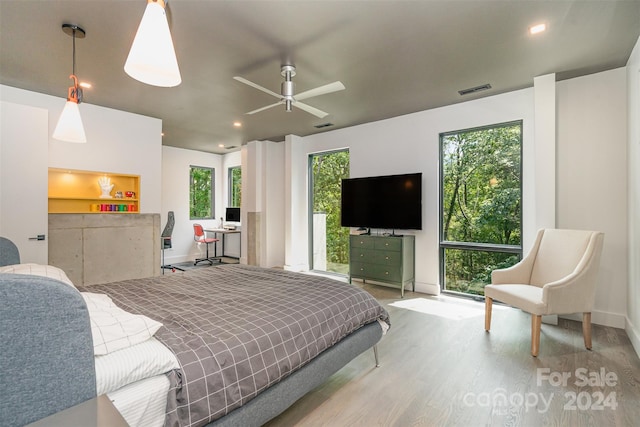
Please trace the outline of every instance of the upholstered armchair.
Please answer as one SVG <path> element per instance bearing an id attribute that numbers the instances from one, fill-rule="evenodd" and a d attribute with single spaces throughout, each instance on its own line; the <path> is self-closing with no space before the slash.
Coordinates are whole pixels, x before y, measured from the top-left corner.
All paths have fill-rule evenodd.
<path id="1" fill-rule="evenodd" d="M 535 242 L 530 252 L 520 262 L 509 268 L 494 270 L 492 274 L 492 283 L 484 288 L 485 296 L 485 330 L 490 331 L 491 321 L 492 303 L 494 299 L 518 308 L 531 314 L 531 354 L 536 357 L 539 351 L 541 325 L 542 315 L 583 313 L 583 331 L 585 347 L 591 350 L 591 311 L 593 307 L 604 234 L 600 232 L 576 230 L 544 229 L 538 231 Z"/>

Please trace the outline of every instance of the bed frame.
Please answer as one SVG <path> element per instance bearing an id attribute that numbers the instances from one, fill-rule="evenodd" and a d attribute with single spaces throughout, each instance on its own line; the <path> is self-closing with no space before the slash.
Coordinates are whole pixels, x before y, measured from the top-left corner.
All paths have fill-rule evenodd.
<path id="1" fill-rule="evenodd" d="M 67 285 L 57 280 L 28 275 L 0 274 L 0 299 L 4 308 L 0 312 L 0 353 L 3 359 L 3 373 L 0 377 L 0 388 L 6 398 L 0 399 L 0 425 L 11 424 L 24 425 L 95 397 L 95 370 L 92 339 L 87 309 L 83 298 Z M 262 393 L 243 406 L 208 425 L 213 426 L 260 426 L 278 415 L 307 393 L 319 385 L 361 353 L 373 347 L 377 365 L 375 346 L 382 336 L 382 329 L 378 321 L 364 326 L 321 354 L 302 368 Z"/>

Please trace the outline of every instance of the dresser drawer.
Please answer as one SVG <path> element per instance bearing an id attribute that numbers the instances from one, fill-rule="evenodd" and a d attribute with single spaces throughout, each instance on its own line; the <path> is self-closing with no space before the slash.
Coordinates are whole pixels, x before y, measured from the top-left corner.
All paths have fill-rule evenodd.
<path id="1" fill-rule="evenodd" d="M 402 279 L 402 275 L 400 271 L 400 268 L 377 264 L 370 264 L 358 262 L 352 262 L 350 265 L 350 274 L 354 277 L 361 277 L 372 280 L 379 280 L 393 282 L 398 282 Z"/>
<path id="2" fill-rule="evenodd" d="M 373 257 L 373 262 L 377 264 L 388 266 L 388 267 L 393 266 L 400 267 L 402 264 L 402 257 L 400 251 L 392 251 L 386 250 L 388 251 L 376 251 Z"/>
<path id="3" fill-rule="evenodd" d="M 401 281 L 402 276 L 399 268 L 386 266 L 377 264 L 370 264 L 366 263 L 352 262 L 350 265 L 350 274 L 354 277 L 362 277 L 367 279 L 374 280 L 397 282 Z"/>
<path id="4" fill-rule="evenodd" d="M 371 263 L 376 262 L 377 256 L 376 257 L 377 251 L 370 249 L 363 248 L 357 247 L 351 247 L 350 255 L 350 259 L 355 262 L 367 262 Z"/>
<path id="5" fill-rule="evenodd" d="M 369 236 L 351 236 L 350 244 L 352 248 L 362 248 L 373 249 L 375 244 L 376 239 Z"/>
<path id="6" fill-rule="evenodd" d="M 397 238 L 389 237 L 391 238 L 379 239 L 374 239 L 374 247 L 376 250 L 397 251 L 401 251 L 402 247 L 402 238 Z"/>

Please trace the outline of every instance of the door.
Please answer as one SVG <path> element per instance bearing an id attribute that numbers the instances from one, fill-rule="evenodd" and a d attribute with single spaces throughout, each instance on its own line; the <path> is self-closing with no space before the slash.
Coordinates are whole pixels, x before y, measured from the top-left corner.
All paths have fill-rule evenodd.
<path id="1" fill-rule="evenodd" d="M 310 262 L 312 270 L 348 275 L 349 265 L 349 228 L 341 226 L 341 183 L 343 178 L 349 178 L 349 154 L 348 150 L 335 151 L 309 155 L 309 168 L 310 184 L 309 199 L 310 215 L 309 222 Z"/>
<path id="2" fill-rule="evenodd" d="M 0 235 L 13 241 L 19 250 L 22 263 L 48 264 L 48 240 L 37 240 L 40 235 L 42 239 L 46 239 L 48 223 L 48 110 L 39 108 L 6 102 L 0 102 Z"/>

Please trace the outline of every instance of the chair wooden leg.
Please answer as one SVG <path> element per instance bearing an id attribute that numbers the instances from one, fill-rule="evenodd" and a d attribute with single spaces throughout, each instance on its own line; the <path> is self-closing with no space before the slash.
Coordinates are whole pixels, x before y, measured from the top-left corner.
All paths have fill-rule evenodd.
<path id="1" fill-rule="evenodd" d="M 592 349 L 591 328 L 591 314 L 590 312 L 588 312 L 583 313 L 583 324 L 582 322 L 584 341 L 586 349 L 590 350 Z"/>
<path id="2" fill-rule="evenodd" d="M 492 298 L 486 297 L 485 295 L 485 330 L 489 332 L 491 324 L 492 306 Z"/>
<path id="3" fill-rule="evenodd" d="M 531 352 L 532 356 L 537 357 L 539 352 L 540 339 L 541 325 L 542 315 L 536 315 L 532 314 L 531 333 Z"/>

